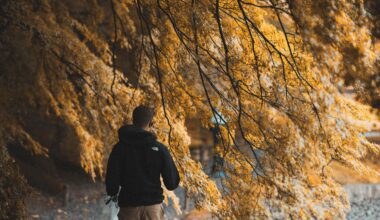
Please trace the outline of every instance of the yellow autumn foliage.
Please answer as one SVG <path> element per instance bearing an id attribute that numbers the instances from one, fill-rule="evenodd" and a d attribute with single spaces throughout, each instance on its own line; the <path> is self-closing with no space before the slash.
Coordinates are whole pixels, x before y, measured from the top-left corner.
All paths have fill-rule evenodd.
<path id="1" fill-rule="evenodd" d="M 362 13 L 362 0 L 357 7 L 351 0 L 327 1 L 227 0 L 202 1 L 154 0 L 112 0 L 107 4 L 85 1 L 40 0 L 37 6 L 26 0 L 7 2 L 7 11 L 4 16 L 9 20 L 11 32 L 19 38 L 4 37 L 4 42 L 26 45 L 37 61 L 23 62 L 29 69 L 40 73 L 29 82 L 37 82 L 40 96 L 48 103 L 48 116 L 66 125 L 71 132 L 55 149 L 60 159 L 79 165 L 93 177 L 103 174 L 105 159 L 112 141 L 105 137 L 112 133 L 125 121 L 129 121 L 131 109 L 141 103 L 156 106 L 157 113 L 153 127 L 158 136 L 169 148 L 179 168 L 183 186 L 194 199 L 197 207 L 202 207 L 221 219 L 311 219 L 344 219 L 349 208 L 348 198 L 339 184 L 334 181 L 328 167 L 331 161 L 337 161 L 359 172 L 378 174 L 361 163 L 360 159 L 369 152 L 379 153 L 379 146 L 369 143 L 363 134 L 371 128 L 367 125 L 378 119 L 371 112 L 371 108 L 345 98 L 339 89 L 341 78 L 349 74 L 358 79 L 368 79 L 376 74 L 379 56 L 378 43 L 371 39 L 371 31 L 365 25 L 369 20 Z M 205 174 L 200 164 L 190 157 L 189 147 L 190 141 L 185 125 L 185 118 L 198 116 L 205 127 L 216 126 L 219 139 L 215 150 L 223 160 L 223 178 L 216 181 Z M 13 128 L 19 123 L 11 120 L 13 115 L 8 111 L 2 110 L 0 117 L 12 123 L 6 126 Z M 36 107 L 40 104 L 38 97 L 28 94 L 28 106 Z M 37 142 L 31 145 L 34 151 L 53 154 Z M 67 82 L 70 77 L 79 78 L 79 83 Z M 22 128 L 12 136 L 12 140 L 20 137 Z M 87 9 L 88 14 L 76 12 L 76 8 Z M 25 91 L 20 91 L 15 96 L 24 98 Z M 352 14 L 356 15 L 362 22 L 359 26 Z M 9 73 L 22 71 L 10 67 Z M 3 100 L 11 99 L 1 94 Z"/>

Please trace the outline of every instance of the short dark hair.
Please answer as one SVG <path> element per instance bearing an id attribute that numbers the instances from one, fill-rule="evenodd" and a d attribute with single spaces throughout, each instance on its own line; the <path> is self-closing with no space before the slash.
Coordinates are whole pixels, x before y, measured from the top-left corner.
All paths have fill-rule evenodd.
<path id="1" fill-rule="evenodd" d="M 153 118 L 154 114 L 154 110 L 151 108 L 143 105 L 139 105 L 141 106 L 136 107 L 133 112 L 133 124 L 140 127 L 145 127 L 150 123 Z"/>

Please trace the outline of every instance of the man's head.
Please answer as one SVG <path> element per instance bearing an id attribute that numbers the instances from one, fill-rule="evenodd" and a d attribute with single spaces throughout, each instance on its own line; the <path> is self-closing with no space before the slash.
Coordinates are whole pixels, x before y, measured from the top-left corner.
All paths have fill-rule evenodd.
<path id="1" fill-rule="evenodd" d="M 152 120 L 154 115 L 154 111 L 153 109 L 143 105 L 139 105 L 141 106 L 136 107 L 133 112 L 133 125 L 145 129 L 149 124 Z"/>

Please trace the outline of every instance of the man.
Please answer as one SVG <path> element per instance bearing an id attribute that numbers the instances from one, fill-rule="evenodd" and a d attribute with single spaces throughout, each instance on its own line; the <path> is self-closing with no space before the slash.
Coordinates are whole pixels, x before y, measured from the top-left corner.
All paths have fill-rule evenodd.
<path id="1" fill-rule="evenodd" d="M 153 110 L 145 106 L 139 106 L 133 110 L 133 125 L 122 126 L 118 131 L 119 141 L 113 148 L 108 161 L 106 177 L 106 190 L 108 195 L 116 197 L 120 185 L 121 189 L 118 198 L 118 202 L 120 209 L 118 216 L 120 220 L 160 220 L 164 218 L 164 213 L 162 205 L 163 197 L 163 190 L 161 187 L 160 175 L 162 175 L 163 181 L 168 190 L 174 190 L 178 185 L 180 180 L 178 171 L 166 146 L 156 140 L 156 136 L 153 133 L 146 130 L 151 124 L 154 114 Z"/>

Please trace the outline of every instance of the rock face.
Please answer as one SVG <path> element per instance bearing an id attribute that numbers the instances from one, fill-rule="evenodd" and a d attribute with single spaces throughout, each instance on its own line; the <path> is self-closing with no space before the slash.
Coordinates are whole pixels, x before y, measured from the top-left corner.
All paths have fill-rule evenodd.
<path id="1" fill-rule="evenodd" d="M 105 158 L 109 149 L 115 141 L 116 129 L 126 120 L 133 107 L 142 100 L 143 94 L 133 87 L 136 83 L 136 52 L 132 47 L 136 34 L 133 19 L 134 15 L 128 12 L 128 3 L 116 3 L 112 4 L 108 1 L 98 1 L 26 0 L 14 1 L 2 0 L 0 4 L 0 104 L 0 139 L 1 147 L 16 160 L 29 183 L 56 193 L 65 189 L 55 171 L 57 166 L 82 168 L 94 178 L 102 175 Z M 116 16 L 118 25 L 123 25 L 124 33 L 114 33 L 114 20 Z"/>

